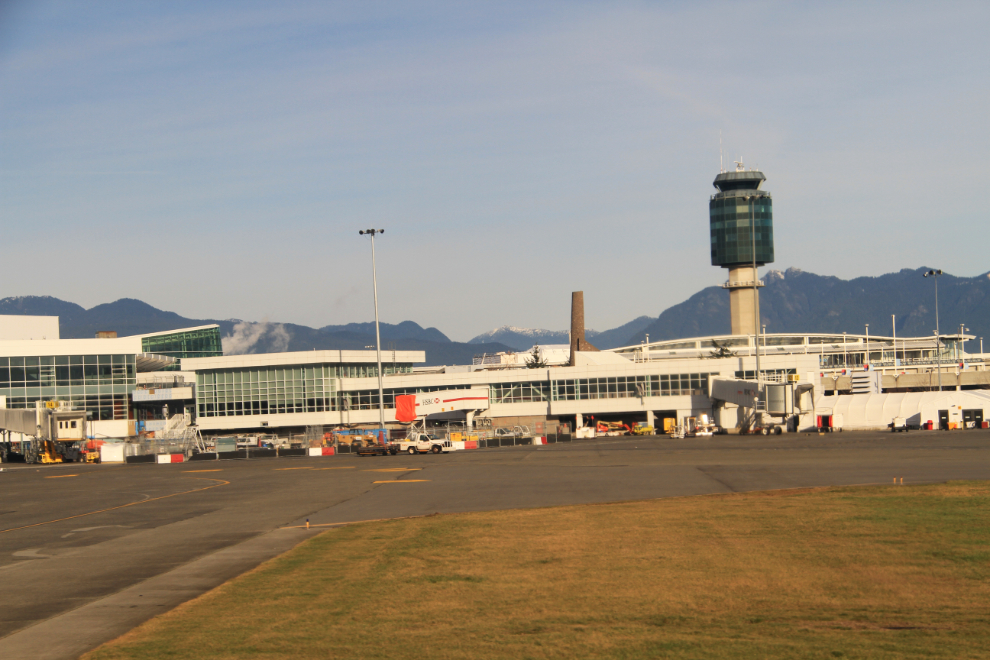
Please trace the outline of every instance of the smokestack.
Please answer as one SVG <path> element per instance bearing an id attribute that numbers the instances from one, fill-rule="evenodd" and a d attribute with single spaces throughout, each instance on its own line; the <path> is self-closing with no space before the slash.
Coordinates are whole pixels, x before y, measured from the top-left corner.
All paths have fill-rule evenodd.
<path id="1" fill-rule="evenodd" d="M 576 362 L 576 354 L 580 351 L 597 351 L 600 350 L 590 344 L 585 339 L 585 323 L 583 291 L 572 292 L 571 326 L 570 329 L 570 353 L 569 366 L 575 366 Z"/>

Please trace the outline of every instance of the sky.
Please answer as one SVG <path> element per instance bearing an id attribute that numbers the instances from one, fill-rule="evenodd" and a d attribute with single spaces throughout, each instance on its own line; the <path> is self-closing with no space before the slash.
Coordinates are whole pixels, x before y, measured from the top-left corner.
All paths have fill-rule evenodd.
<path id="1" fill-rule="evenodd" d="M 0 207 L 4 248 L 0 296 L 49 295 L 90 307 L 129 296 L 187 317 L 299 323 L 316 327 L 373 320 L 371 244 L 359 229 L 385 228 L 375 243 L 381 321 L 435 326 L 458 342 L 503 325 L 566 330 L 571 291 L 584 290 L 588 328 L 606 330 L 645 314 L 652 316 L 727 277 L 710 263 L 707 203 L 722 159 L 762 169 L 773 197 L 776 261 L 763 270 L 794 268 L 848 279 L 929 265 L 962 277 L 986 274 L 990 75 L 990 3 L 780 2 L 66 2 L 0 0 Z"/>

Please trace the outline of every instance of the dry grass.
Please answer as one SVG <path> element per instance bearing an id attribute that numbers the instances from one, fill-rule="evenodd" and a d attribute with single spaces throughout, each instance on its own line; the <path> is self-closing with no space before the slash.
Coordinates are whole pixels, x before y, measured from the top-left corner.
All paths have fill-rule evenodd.
<path id="1" fill-rule="evenodd" d="M 990 650 L 990 484 L 955 483 L 937 486 L 849 488 L 690 498 L 607 505 L 454 515 L 356 525 L 323 534 L 258 569 L 148 623 L 86 657 L 92 659 L 131 658 L 787 658 L 987 658 Z"/>

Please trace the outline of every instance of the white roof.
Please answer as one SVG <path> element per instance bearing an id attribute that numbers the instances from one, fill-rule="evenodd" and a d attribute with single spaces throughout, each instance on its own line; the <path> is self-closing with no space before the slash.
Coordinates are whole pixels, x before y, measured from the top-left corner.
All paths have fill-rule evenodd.
<path id="1" fill-rule="evenodd" d="M 143 338 L 189 332 L 213 328 L 219 328 L 219 324 L 209 324 L 209 325 L 181 328 L 172 330 L 168 330 L 136 335 L 133 336 Z"/>
<path id="2" fill-rule="evenodd" d="M 842 414 L 842 426 L 846 428 L 874 428 L 885 427 L 896 417 L 902 417 L 912 424 L 919 424 L 929 420 L 938 421 L 938 410 L 953 408 L 990 410 L 990 391 L 969 390 L 965 391 L 922 392 L 820 396 L 816 399 L 816 414 Z"/>
<path id="3" fill-rule="evenodd" d="M 141 338 L 137 337 L 117 338 L 56 339 L 36 340 L 0 341 L 0 356 L 8 357 L 31 356 L 53 356 L 76 355 L 105 354 L 132 354 L 136 355 L 142 352 Z"/>
<path id="4" fill-rule="evenodd" d="M 620 365 L 629 365 L 632 361 L 623 355 L 609 351 L 593 352 L 578 351 L 576 357 L 575 366 Z"/>
<path id="5" fill-rule="evenodd" d="M 362 364 L 375 363 L 377 359 L 376 351 L 370 350 L 351 351 L 341 350 L 315 350 L 292 352 L 232 355 L 228 356 L 193 358 L 182 358 L 181 363 L 182 371 L 197 371 L 259 367 L 316 364 Z M 383 359 L 383 364 L 394 362 L 405 364 L 426 361 L 425 351 L 387 351 L 387 360 Z"/>

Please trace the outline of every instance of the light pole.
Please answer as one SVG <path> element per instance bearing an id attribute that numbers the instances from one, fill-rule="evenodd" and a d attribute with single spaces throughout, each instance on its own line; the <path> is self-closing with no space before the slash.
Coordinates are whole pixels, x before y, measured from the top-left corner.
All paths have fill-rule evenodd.
<path id="1" fill-rule="evenodd" d="M 759 340 L 760 336 L 760 320 L 758 296 L 758 287 L 757 264 L 755 232 L 755 227 L 754 196 L 750 195 L 743 198 L 749 202 L 749 216 L 751 227 L 752 253 L 753 298 L 754 328 L 755 339 L 754 343 L 757 390 L 755 409 L 758 409 L 758 404 L 761 387 L 760 360 Z"/>
<path id="2" fill-rule="evenodd" d="M 381 349 L 378 306 L 376 265 L 374 241 L 375 235 L 384 233 L 384 229 L 368 229 L 359 231 L 359 235 L 370 235 L 371 239 L 373 262 L 373 283 L 375 312 L 376 346 L 378 383 L 380 424 L 383 433 L 385 428 L 384 413 L 383 386 L 383 379 L 381 359 Z M 380 437 L 381 441 L 384 442 L 384 437 Z"/>
<path id="3" fill-rule="evenodd" d="M 942 391 L 940 361 L 941 363 L 940 352 L 939 339 L 938 335 L 938 331 L 933 331 L 936 340 L 935 344 L 935 348 L 937 356 L 937 363 L 938 377 L 939 391 Z"/>
<path id="4" fill-rule="evenodd" d="M 866 340 L 865 338 L 866 344 L 866 350 L 864 364 L 865 367 L 869 367 L 870 362 L 869 345 L 869 324 L 865 324 Z"/>
<path id="5" fill-rule="evenodd" d="M 896 315 L 892 315 L 893 342 L 893 356 L 895 372 L 898 365 L 897 359 L 896 344 Z"/>
<path id="6" fill-rule="evenodd" d="M 937 278 L 943 274 L 942 269 L 932 269 L 924 273 L 924 277 L 932 277 L 935 282 L 936 332 L 936 344 L 938 371 L 939 392 L 942 392 L 941 373 L 941 361 L 940 338 L 939 323 L 937 285 Z"/>

